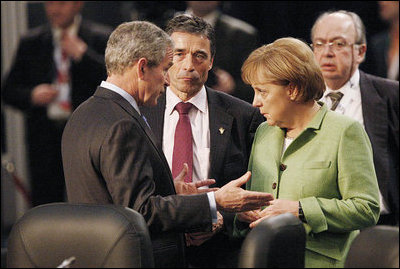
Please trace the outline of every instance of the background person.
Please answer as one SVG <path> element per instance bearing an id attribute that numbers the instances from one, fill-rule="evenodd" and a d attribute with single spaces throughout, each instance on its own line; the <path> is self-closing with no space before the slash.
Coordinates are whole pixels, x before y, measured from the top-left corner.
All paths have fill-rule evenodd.
<path id="1" fill-rule="evenodd" d="M 378 76 L 395 80 L 399 80 L 399 1 L 378 1 L 379 13 L 381 19 L 387 24 L 388 28 L 383 31 L 373 35 L 369 43 L 365 65 L 367 72 Z"/>
<path id="2" fill-rule="evenodd" d="M 247 103 L 239 99 L 212 89 L 205 85 L 216 54 L 216 45 L 212 26 L 202 19 L 191 15 L 182 14 L 175 17 L 168 22 L 166 30 L 174 42 L 173 64 L 168 72 L 170 85 L 160 97 L 156 107 L 144 107 L 140 109 L 146 117 L 167 159 L 170 168 L 174 172 L 174 159 L 175 145 L 182 144 L 183 140 L 176 137 L 180 118 L 177 106 L 181 102 L 192 104 L 189 114 L 192 135 L 189 139 L 192 151 L 193 173 L 188 176 L 194 182 L 211 177 L 216 180 L 214 187 L 221 187 L 230 181 L 239 177 L 246 172 L 252 143 L 256 129 L 263 120 L 258 110 Z M 189 246 L 186 251 L 189 264 L 193 267 L 236 267 L 242 240 L 233 240 L 227 235 L 231 234 L 234 214 L 222 211 L 224 228 L 208 234 L 187 235 Z"/>
<path id="3" fill-rule="evenodd" d="M 244 81 L 252 85 L 255 95 L 253 106 L 257 107 L 267 120 L 257 130 L 249 163 L 249 169 L 252 173 L 251 181 L 246 185 L 246 189 L 273 193 L 275 198 L 265 209 L 261 210 L 239 213 L 235 220 L 235 235 L 244 236 L 262 220 L 269 217 L 289 212 L 301 219 L 306 229 L 305 267 L 342 267 L 352 239 L 358 234 L 359 230 L 376 224 L 379 214 L 379 192 L 373 164 L 371 146 L 367 135 L 360 124 L 351 118 L 329 111 L 325 104 L 318 102 L 325 89 L 323 78 L 310 48 L 300 40 L 292 38 L 281 38 L 271 44 L 265 45 L 252 52 L 242 67 Z"/>
<path id="4" fill-rule="evenodd" d="M 188 183 L 183 182 L 187 172 L 187 166 L 173 179 L 167 162 L 154 137 L 153 133 L 142 116 L 138 106 L 156 106 L 158 98 L 167 84 L 166 75 L 172 63 L 173 45 L 171 38 L 158 27 L 148 22 L 136 21 L 121 24 L 112 33 L 107 44 L 105 55 L 108 77 L 97 89 L 93 96 L 78 107 L 71 116 L 65 128 L 62 139 L 62 153 L 68 200 L 73 203 L 112 204 L 122 205 L 134 209 L 143 215 L 148 225 L 152 242 L 156 267 L 185 267 L 183 232 L 211 231 L 219 227 L 220 223 L 217 211 L 225 210 L 231 212 L 260 208 L 273 198 L 270 194 L 244 191 L 240 186 L 250 179 L 249 172 L 238 179 L 230 182 L 219 189 L 207 193 L 196 188 L 209 184 L 211 180 L 205 180 L 200 185 L 196 182 Z"/>
<path id="5" fill-rule="evenodd" d="M 64 126 L 71 112 L 82 102 L 92 95 L 92 89 L 107 75 L 104 66 L 104 52 L 108 36 L 111 31 L 108 27 L 83 19 L 79 14 L 83 5 L 83 1 L 47 1 L 44 5 L 49 24 L 43 25 L 32 30 L 21 39 L 14 61 L 2 87 L 2 96 L 4 103 L 12 106 L 23 111 L 26 116 L 29 165 L 29 171 L 31 180 L 32 206 L 48 203 L 64 201 L 64 181 L 61 156 L 61 137 Z"/>
<path id="6" fill-rule="evenodd" d="M 370 75 L 359 70 L 360 63 L 364 60 L 366 48 L 365 28 L 359 16 L 352 12 L 342 10 L 320 14 L 311 31 L 314 55 L 319 65 L 327 88 L 321 100 L 337 112 L 357 120 L 364 128 L 368 135 L 372 145 L 375 170 L 379 184 L 381 204 L 381 214 L 378 224 L 398 225 L 399 218 L 399 85 L 398 81 L 389 80 Z M 342 96 L 332 108 L 335 97 L 338 93 Z"/>

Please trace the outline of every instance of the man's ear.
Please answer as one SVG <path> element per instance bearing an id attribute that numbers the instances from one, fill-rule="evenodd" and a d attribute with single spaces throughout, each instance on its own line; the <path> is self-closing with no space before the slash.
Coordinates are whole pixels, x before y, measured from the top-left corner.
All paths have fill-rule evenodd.
<path id="1" fill-rule="evenodd" d="M 147 71 L 148 66 L 148 62 L 146 58 L 140 58 L 137 63 L 137 71 L 138 77 L 139 79 L 143 79 L 146 71 Z"/>
<path id="2" fill-rule="evenodd" d="M 367 45 L 365 44 L 361 44 L 356 47 L 357 51 L 357 55 L 356 56 L 358 65 L 359 64 L 360 64 L 364 61 L 366 53 L 367 47 Z"/>
<path id="3" fill-rule="evenodd" d="M 213 64 L 214 58 L 212 57 L 210 62 L 209 69 L 207 70 L 211 70 L 213 66 Z"/>

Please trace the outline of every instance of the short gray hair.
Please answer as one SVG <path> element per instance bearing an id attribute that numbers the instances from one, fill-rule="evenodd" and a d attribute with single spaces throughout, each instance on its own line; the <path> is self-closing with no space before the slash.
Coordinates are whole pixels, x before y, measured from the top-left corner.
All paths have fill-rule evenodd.
<path id="1" fill-rule="evenodd" d="M 325 12 L 318 16 L 311 30 L 311 40 L 312 42 L 314 38 L 314 34 L 317 23 L 324 17 L 329 15 L 338 13 L 340 14 L 344 14 L 350 17 L 352 20 L 355 27 L 356 33 L 356 39 L 355 44 L 365 44 L 367 43 L 366 34 L 366 30 L 364 25 L 360 17 L 355 13 L 350 11 L 343 10 L 340 10 L 336 11 L 329 11 Z"/>
<path id="2" fill-rule="evenodd" d="M 149 66 L 158 66 L 164 58 L 168 47 L 173 48 L 173 44 L 169 35 L 156 25 L 146 21 L 133 21 L 120 24 L 111 34 L 107 43 L 105 54 L 105 61 L 108 75 L 115 74 L 122 74 L 125 70 L 128 67 L 135 63 L 139 58 L 147 58 Z"/>

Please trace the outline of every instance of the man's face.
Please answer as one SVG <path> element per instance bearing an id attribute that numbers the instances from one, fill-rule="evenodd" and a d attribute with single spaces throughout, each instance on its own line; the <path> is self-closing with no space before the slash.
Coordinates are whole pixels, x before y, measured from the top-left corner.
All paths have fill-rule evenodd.
<path id="1" fill-rule="evenodd" d="M 201 89 L 208 77 L 208 72 L 212 67 L 213 59 L 211 58 L 210 41 L 205 36 L 181 32 L 174 32 L 171 36 L 175 46 L 173 56 L 173 66 L 170 68 L 168 73 L 171 90 L 178 96 L 182 96 L 182 92 L 189 99 L 197 94 Z"/>
<path id="2" fill-rule="evenodd" d="M 147 106 L 156 106 L 158 97 L 164 92 L 166 86 L 168 86 L 167 76 L 168 70 L 172 66 L 172 61 L 173 53 L 171 48 L 168 48 L 165 56 L 162 62 L 157 66 L 151 67 L 146 70 L 145 74 L 145 78 L 142 85 L 143 87 L 142 96 L 140 96 L 141 102 L 142 103 Z"/>
<path id="3" fill-rule="evenodd" d="M 335 81 L 342 85 L 349 80 L 352 74 L 362 61 L 366 49 L 361 50 L 358 46 L 353 45 L 356 41 L 356 32 L 355 27 L 351 18 L 344 14 L 332 14 L 322 18 L 318 23 L 315 29 L 313 39 L 314 49 L 313 49 L 315 58 L 320 66 L 323 76 L 329 87 L 329 82 Z M 333 46 L 327 46 L 331 42 L 338 42 L 341 44 L 345 44 L 342 48 L 338 49 Z M 324 44 L 321 48 L 317 49 L 315 45 L 320 42 L 320 43 Z"/>
<path id="4" fill-rule="evenodd" d="M 75 16 L 80 10 L 82 6 L 82 2 L 78 1 L 45 1 L 45 10 L 49 21 L 52 26 L 55 27 L 65 28 L 72 24 Z"/>

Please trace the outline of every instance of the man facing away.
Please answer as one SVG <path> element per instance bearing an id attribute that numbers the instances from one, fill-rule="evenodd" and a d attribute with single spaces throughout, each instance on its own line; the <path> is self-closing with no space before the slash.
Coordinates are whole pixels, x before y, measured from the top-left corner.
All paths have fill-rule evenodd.
<path id="1" fill-rule="evenodd" d="M 244 211 L 268 204 L 272 198 L 271 194 L 245 191 L 240 186 L 250 179 L 250 172 L 218 189 L 207 192 L 196 188 L 215 182 L 211 180 L 187 183 L 183 181 L 188 169 L 186 164 L 174 181 L 163 153 L 159 150 L 152 132 L 139 110 L 139 106 L 154 106 L 167 83 L 166 74 L 172 64 L 173 44 L 170 37 L 158 27 L 148 22 L 135 21 L 122 24 L 115 29 L 108 41 L 105 56 L 108 77 L 97 89 L 93 96 L 76 109 L 69 120 L 64 131 L 62 141 L 62 153 L 68 200 L 75 203 L 114 204 L 130 207 L 143 215 L 148 225 L 152 241 L 156 267 L 185 267 L 183 233 L 206 231 L 210 232 L 218 228 L 220 221 L 217 211 L 225 210 L 231 212 Z"/>

